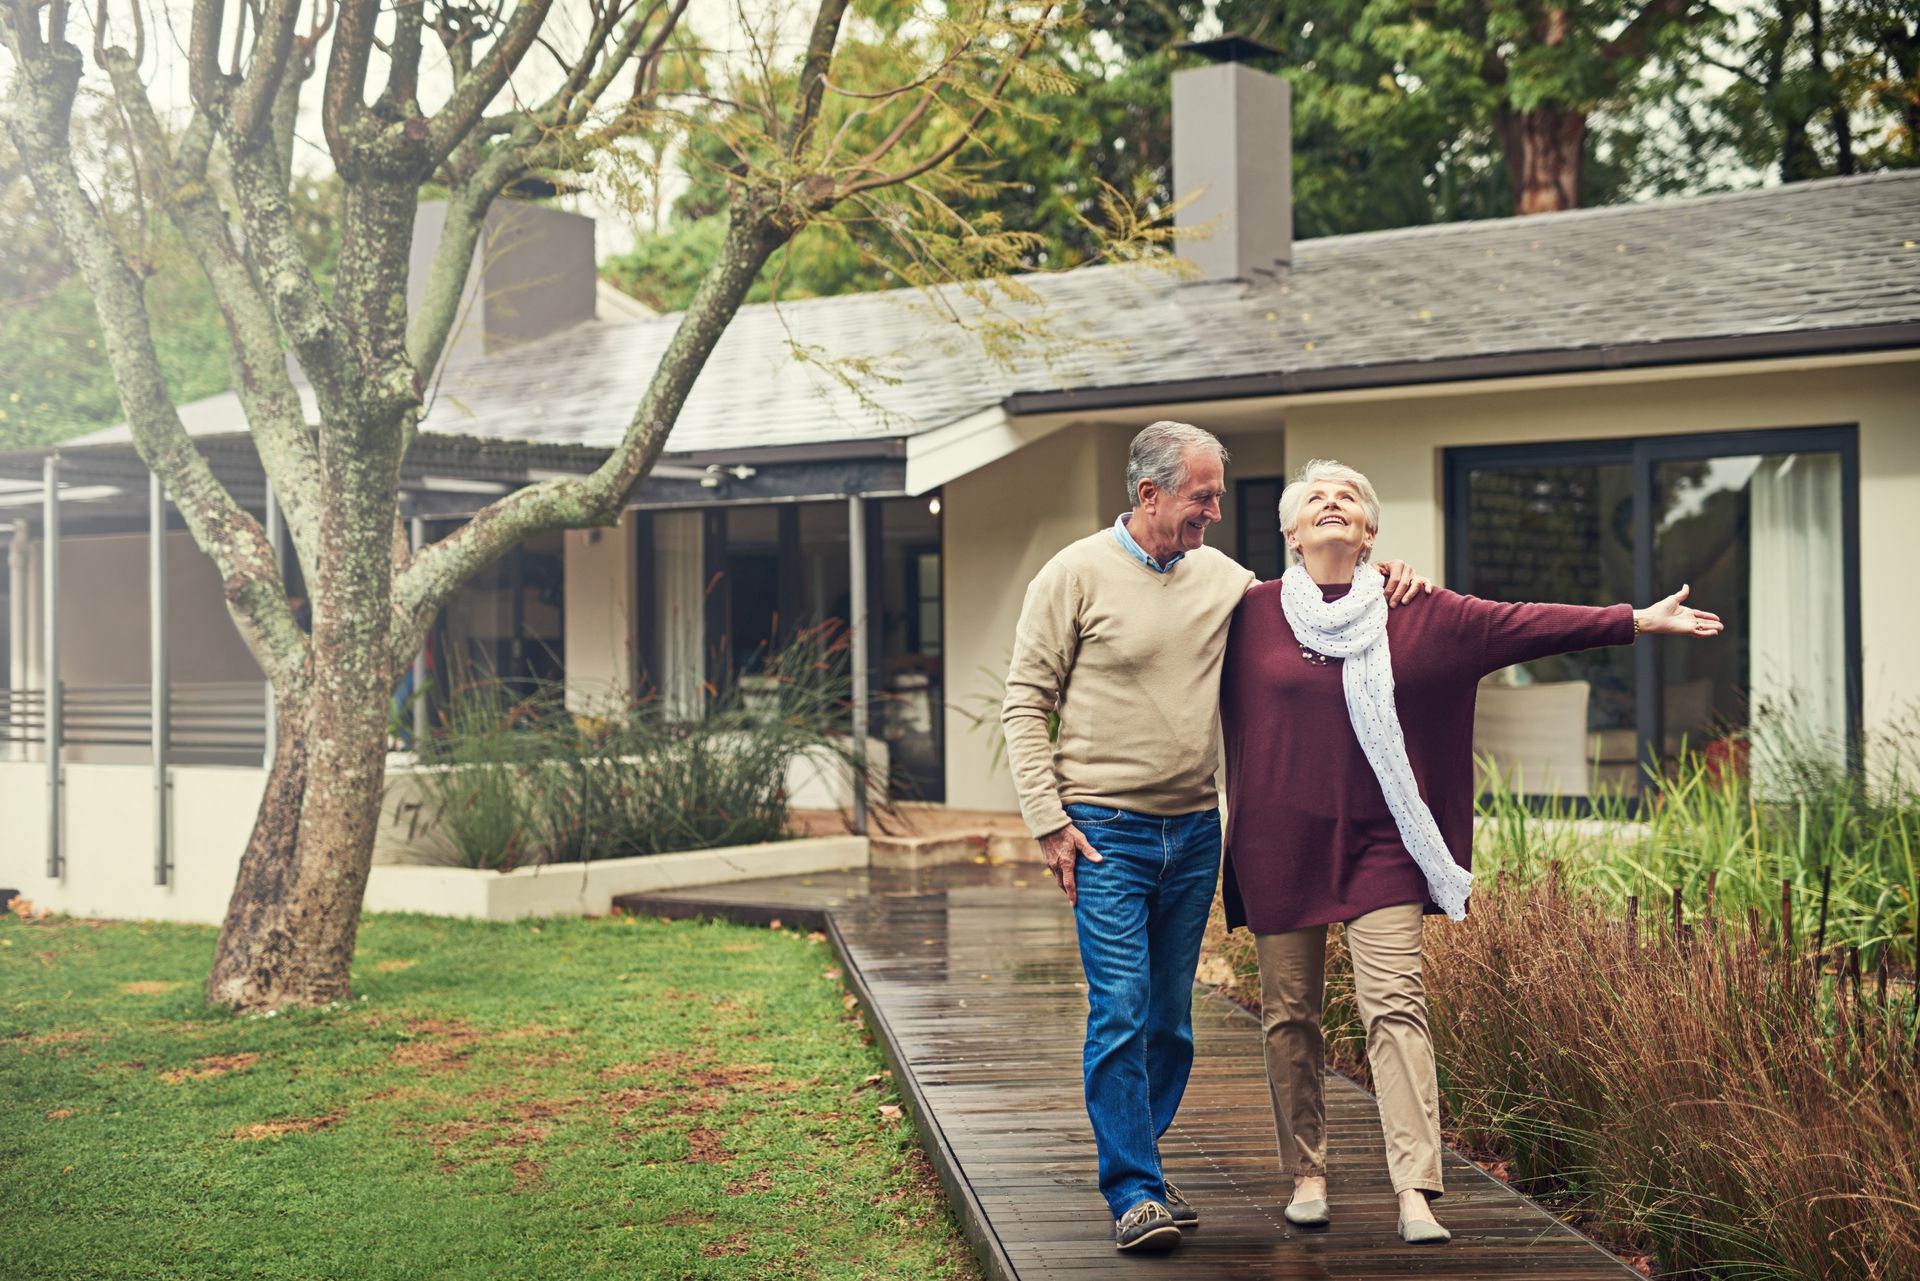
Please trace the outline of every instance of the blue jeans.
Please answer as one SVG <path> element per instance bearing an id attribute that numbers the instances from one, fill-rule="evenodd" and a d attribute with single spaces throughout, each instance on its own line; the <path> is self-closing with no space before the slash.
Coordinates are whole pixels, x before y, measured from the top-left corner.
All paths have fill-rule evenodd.
<path id="1" fill-rule="evenodd" d="M 1217 810 L 1161 818 L 1102 806 L 1070 804 L 1065 811 L 1104 861 L 1078 860 L 1075 871 L 1077 886 L 1076 926 L 1090 1004 L 1084 1058 L 1085 1099 L 1097 1146 L 1100 1188 L 1116 1219 L 1144 1199 L 1166 1199 L 1157 1139 L 1170 1127 L 1184 1092 L 1193 1059 L 1192 984 L 1221 859 L 1221 834 Z"/>

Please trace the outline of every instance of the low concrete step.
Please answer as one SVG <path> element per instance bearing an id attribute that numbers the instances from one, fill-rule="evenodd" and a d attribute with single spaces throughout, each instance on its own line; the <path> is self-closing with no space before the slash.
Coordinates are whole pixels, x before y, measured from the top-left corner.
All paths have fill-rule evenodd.
<path id="1" fill-rule="evenodd" d="M 961 832 L 919 836 L 875 834 L 870 839 L 870 866 L 908 870 L 971 862 L 994 864 L 1039 864 L 1045 862 L 1038 843 L 1028 835 L 999 832 Z"/>

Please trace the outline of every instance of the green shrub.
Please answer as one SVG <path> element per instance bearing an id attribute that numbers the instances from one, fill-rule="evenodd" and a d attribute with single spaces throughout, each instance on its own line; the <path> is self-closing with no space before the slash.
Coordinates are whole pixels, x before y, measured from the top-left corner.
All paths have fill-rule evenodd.
<path id="1" fill-rule="evenodd" d="M 560 683 L 482 679 L 463 682 L 437 710 L 438 724 L 419 746 L 417 780 L 429 828 L 450 863 L 494 869 L 703 849 L 776 840 L 786 835 L 789 813 L 788 766 L 804 754 L 865 777 L 845 732 L 848 683 L 844 634 L 831 625 L 804 633 L 790 647 L 767 656 L 755 676 L 727 682 L 702 719 L 676 722 L 650 692 L 628 701 L 570 710 Z"/>

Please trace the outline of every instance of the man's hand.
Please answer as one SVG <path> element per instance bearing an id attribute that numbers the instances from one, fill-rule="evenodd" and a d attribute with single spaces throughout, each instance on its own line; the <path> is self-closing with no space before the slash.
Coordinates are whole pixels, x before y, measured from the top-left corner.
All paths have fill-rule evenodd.
<path id="1" fill-rule="evenodd" d="M 1378 563 L 1376 568 L 1388 578 L 1384 591 L 1390 607 L 1406 603 L 1422 592 L 1431 593 L 1434 587 L 1433 583 L 1417 574 L 1408 563 L 1398 560 L 1389 560 Z"/>
<path id="2" fill-rule="evenodd" d="M 1039 841 L 1046 859 L 1049 876 L 1057 878 L 1070 903 L 1077 904 L 1077 894 L 1075 872 L 1077 858 L 1083 856 L 1091 862 L 1102 862 L 1102 857 L 1091 845 L 1077 827 L 1070 823 L 1066 827 L 1042 837 Z"/>

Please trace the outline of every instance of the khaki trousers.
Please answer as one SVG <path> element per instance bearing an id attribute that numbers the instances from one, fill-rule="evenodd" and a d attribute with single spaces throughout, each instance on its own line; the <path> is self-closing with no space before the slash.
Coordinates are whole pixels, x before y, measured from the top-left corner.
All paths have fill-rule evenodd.
<path id="1" fill-rule="evenodd" d="M 1416 1187 L 1437 1198 L 1442 1192 L 1437 1075 L 1425 1004 L 1421 965 L 1421 905 L 1407 904 L 1378 909 L 1346 924 L 1346 937 L 1353 964 L 1358 1008 L 1367 1031 L 1367 1044 L 1394 1192 Z M 1255 936 L 1261 977 L 1265 1053 L 1282 1167 L 1297 1177 L 1325 1175 L 1324 1044 L 1322 1021 L 1327 926 L 1319 925 L 1279 934 Z"/>

